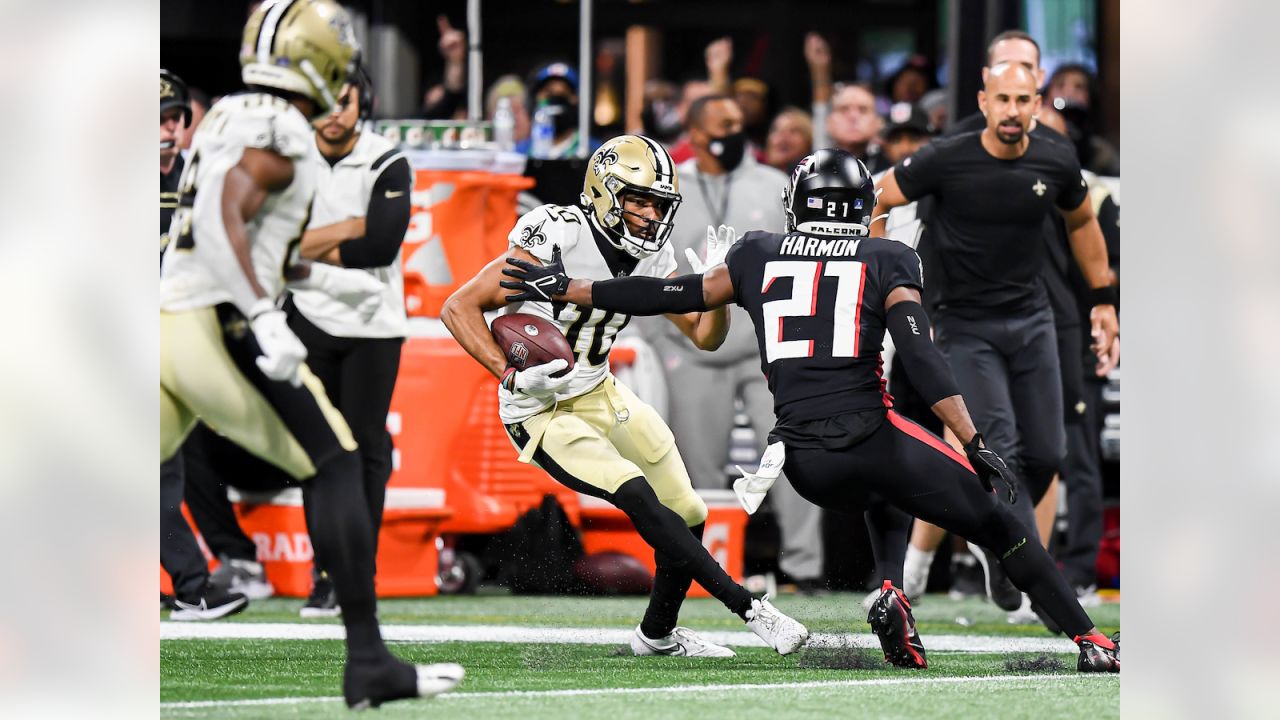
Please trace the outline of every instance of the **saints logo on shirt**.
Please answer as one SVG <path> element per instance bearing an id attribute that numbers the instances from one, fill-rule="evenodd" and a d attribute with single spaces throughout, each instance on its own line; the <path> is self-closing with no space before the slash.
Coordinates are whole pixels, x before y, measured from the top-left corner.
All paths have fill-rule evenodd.
<path id="1" fill-rule="evenodd" d="M 526 247 L 532 248 L 536 245 L 543 245 L 546 241 L 546 237 L 542 230 L 545 220 L 535 225 L 525 227 L 522 231 L 519 240 L 520 243 Z"/>

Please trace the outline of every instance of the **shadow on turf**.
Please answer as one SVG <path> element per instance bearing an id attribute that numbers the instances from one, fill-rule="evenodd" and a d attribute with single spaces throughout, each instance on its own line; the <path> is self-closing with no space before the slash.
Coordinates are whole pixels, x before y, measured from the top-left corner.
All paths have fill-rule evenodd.
<path id="1" fill-rule="evenodd" d="M 1035 656 L 1029 655 L 1006 659 L 1003 665 L 1007 671 L 1018 673 L 1053 673 L 1064 672 L 1067 668 L 1066 664 L 1060 659 L 1046 654 Z"/>
<path id="2" fill-rule="evenodd" d="M 823 647 L 803 648 L 797 662 L 797 668 L 814 669 L 855 670 L 871 670 L 888 668 L 882 653 L 848 644 L 844 644 L 833 647 Z"/>

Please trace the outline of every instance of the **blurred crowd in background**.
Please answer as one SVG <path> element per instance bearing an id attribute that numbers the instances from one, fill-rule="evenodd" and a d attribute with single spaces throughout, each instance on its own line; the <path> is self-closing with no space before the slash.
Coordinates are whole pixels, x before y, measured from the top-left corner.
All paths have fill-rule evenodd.
<path id="1" fill-rule="evenodd" d="M 508 54 L 543 58 L 515 71 L 491 38 L 485 43 L 487 69 L 483 86 L 482 111 L 500 145 L 538 160 L 574 159 L 597 148 L 603 140 L 625 132 L 639 132 L 665 144 L 679 168 L 684 201 L 672 240 L 678 259 L 689 246 L 699 252 L 705 226 L 723 222 L 747 229 L 782 230 L 780 191 L 795 163 L 818 148 L 839 147 L 862 159 L 873 173 L 885 172 L 973 112 L 977 80 L 960 88 L 947 87 L 946 52 L 885 52 L 874 58 L 843 56 L 838 32 L 805 31 L 793 48 L 738 40 L 707 30 L 698 52 L 686 48 L 674 55 L 692 60 L 675 68 L 670 61 L 644 81 L 639 102 L 625 96 L 630 43 L 604 37 L 595 48 L 591 92 L 584 92 L 574 41 L 557 43 L 564 52 L 548 55 L 552 42 Z M 733 462 L 752 463 L 762 444 L 740 433 L 750 426 L 761 440 L 773 421 L 748 320 L 738 317 L 731 326 L 743 336 L 716 353 L 697 353 L 639 321 L 635 327 L 657 352 L 666 370 L 671 403 L 654 402 L 667 413 L 696 488 L 727 488 Z M 1119 178 L 1118 93 L 1105 92 L 1092 51 L 1040 57 L 1045 74 L 1040 122 L 1064 134 L 1074 146 L 1082 168 L 1097 176 Z M 430 18 L 435 43 L 408 75 L 423 89 L 416 107 L 404 107 L 403 72 L 392 78 L 400 92 L 378 90 L 377 33 L 366 44 L 376 84 L 372 116 L 462 121 L 468 119 L 468 34 L 465 26 L 444 13 Z M 814 507 L 782 490 L 772 500 L 778 539 L 764 543 L 769 562 L 756 568 L 772 570 L 802 591 L 858 586 L 865 570 L 846 554 L 823 556 L 833 534 L 848 535 L 847 526 L 833 528 Z M 185 148 L 214 98 L 198 87 L 202 76 L 217 84 L 220 76 L 198 66 L 184 67 L 178 40 L 162 40 L 166 63 L 191 81 L 193 121 L 182 142 Z M 935 573 L 931 588 L 983 594 L 980 577 L 973 579 L 974 565 L 957 544 L 957 559 Z M 1118 451 L 1107 453 L 1104 430 L 1103 449 L 1106 497 L 1118 497 Z M 580 136 L 579 106 L 590 102 L 588 136 Z M 1082 594 L 1093 593 L 1092 577 L 1073 580 Z M 790 79 L 779 80 L 778 64 L 795 71 Z M 763 554 L 748 535 L 748 554 Z M 560 27 L 558 38 L 567 40 L 571 33 Z M 1093 1 L 1065 4 L 1093 8 Z M 1054 3 L 1026 2 L 1029 9 Z M 1086 27 L 1084 45 L 1095 41 Z M 561 188 L 575 198 L 579 188 Z M 974 50 L 982 53 L 989 35 Z"/>

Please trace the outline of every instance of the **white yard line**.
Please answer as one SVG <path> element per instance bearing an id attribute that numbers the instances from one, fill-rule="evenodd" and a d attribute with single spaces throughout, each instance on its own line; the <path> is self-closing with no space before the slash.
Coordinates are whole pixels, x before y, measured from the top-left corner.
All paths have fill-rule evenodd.
<path id="1" fill-rule="evenodd" d="M 422 642 L 491 642 L 541 644 L 601 644 L 626 645 L 634 630 L 612 628 L 536 627 L 497 625 L 382 625 L 382 634 L 387 641 Z M 344 628 L 338 624 L 241 623 L 227 622 L 197 623 L 161 621 L 160 639 L 344 639 Z M 922 639 L 928 651 L 958 651 L 987 653 L 1036 652 L 1073 653 L 1077 647 L 1066 637 L 1025 638 L 979 635 L 924 635 Z M 808 647 L 839 647 L 852 646 L 879 649 L 879 642 L 873 634 L 849 634 L 815 633 L 808 643 Z M 753 633 L 746 631 L 708 631 L 699 633 L 717 644 L 742 647 L 763 647 L 764 643 Z"/>
<path id="2" fill-rule="evenodd" d="M 472 699 L 513 698 L 538 698 L 654 694 L 672 694 L 788 690 L 885 685 L 1003 683 L 1080 681 L 1087 676 L 1071 675 L 1004 675 L 1000 676 L 968 676 L 925 678 L 881 678 L 783 683 L 711 684 L 632 688 L 571 689 L 540 691 L 501 691 L 466 693 L 454 693 L 438 696 L 436 700 L 463 701 Z M 238 700 L 226 700 L 162 702 L 159 708 L 166 710 L 274 705 L 289 705 L 316 702 L 340 702 L 340 697 L 293 697 Z"/>

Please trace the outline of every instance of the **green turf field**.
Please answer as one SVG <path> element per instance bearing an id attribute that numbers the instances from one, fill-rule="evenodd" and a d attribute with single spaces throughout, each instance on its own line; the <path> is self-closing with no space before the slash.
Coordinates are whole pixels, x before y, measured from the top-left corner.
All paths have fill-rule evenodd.
<path id="1" fill-rule="evenodd" d="M 475 642 L 393 642 L 396 653 L 413 662 L 459 662 L 467 668 L 468 678 L 455 693 L 429 701 L 389 704 L 381 710 L 391 716 L 496 718 L 579 717 L 589 713 L 611 718 L 749 717 L 975 717 L 992 718 L 1113 717 L 1119 714 L 1119 677 L 1079 676 L 1074 672 L 1074 653 L 930 651 L 928 671 L 901 671 L 882 664 L 877 653 L 850 647 L 818 647 L 784 658 L 765 648 L 740 646 L 734 659 L 633 658 L 621 643 Z M 161 650 L 161 710 L 164 717 L 315 718 L 347 714 L 339 699 L 342 649 L 339 639 L 163 639 Z M 645 599 L 534 598 L 479 596 L 382 602 L 380 616 L 384 625 L 585 628 L 624 630 L 635 626 Z M 952 601 L 943 596 L 928 596 L 914 609 L 927 649 L 932 635 L 975 644 L 997 638 L 1049 640 L 1042 627 L 1007 625 L 1002 612 L 983 600 Z M 868 633 L 858 595 L 837 594 L 824 597 L 782 596 L 775 603 L 817 633 Z M 255 602 L 244 614 L 197 629 L 212 634 L 244 628 L 246 623 L 289 623 L 284 631 L 311 624 L 338 625 L 336 620 L 302 621 L 297 618 L 298 599 Z M 689 600 L 681 623 L 706 631 L 742 631 L 744 625 L 711 600 Z M 1105 633 L 1118 629 L 1119 604 L 1108 604 L 1089 611 Z"/>

